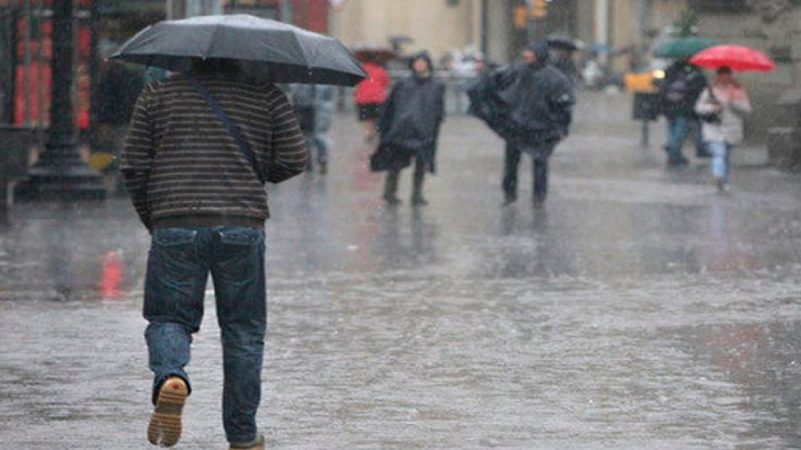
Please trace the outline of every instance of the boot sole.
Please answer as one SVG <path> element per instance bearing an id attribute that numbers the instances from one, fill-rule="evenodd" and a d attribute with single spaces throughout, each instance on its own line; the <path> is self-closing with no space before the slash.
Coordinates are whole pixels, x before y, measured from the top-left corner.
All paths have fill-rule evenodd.
<path id="1" fill-rule="evenodd" d="M 183 380 L 176 378 L 170 378 L 164 383 L 159 392 L 157 403 L 151 417 L 148 429 L 148 439 L 151 444 L 164 447 L 172 447 L 179 441 L 182 431 L 182 411 L 188 395 L 188 388 Z"/>

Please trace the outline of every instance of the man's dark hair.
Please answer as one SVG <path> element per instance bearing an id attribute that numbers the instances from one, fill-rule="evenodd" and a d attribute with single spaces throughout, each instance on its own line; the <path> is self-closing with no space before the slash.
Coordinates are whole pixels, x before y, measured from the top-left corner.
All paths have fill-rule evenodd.
<path id="1" fill-rule="evenodd" d="M 235 60 L 216 58 L 210 58 L 204 59 L 196 58 L 191 60 L 191 71 L 195 73 L 205 74 L 220 73 L 230 75 L 236 75 L 240 74 L 241 70 L 239 63 Z"/>

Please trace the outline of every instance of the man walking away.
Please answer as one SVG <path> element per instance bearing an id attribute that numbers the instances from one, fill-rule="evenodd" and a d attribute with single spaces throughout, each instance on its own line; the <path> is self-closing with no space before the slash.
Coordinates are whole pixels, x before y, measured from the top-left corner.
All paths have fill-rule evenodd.
<path id="1" fill-rule="evenodd" d="M 221 328 L 224 374 L 223 399 L 223 423 L 230 448 L 264 449 L 264 437 L 257 432 L 256 416 L 261 394 L 261 379 L 266 323 L 264 222 L 269 216 L 264 181 L 278 183 L 303 172 L 309 158 L 299 126 L 287 98 L 273 85 L 242 81 L 236 63 L 224 60 L 197 60 L 189 72 L 149 85 L 138 98 L 123 153 L 121 168 L 136 211 L 152 236 L 145 285 L 144 316 L 149 323 L 145 333 L 154 378 L 152 399 L 155 406 L 147 432 L 152 445 L 175 446 L 182 431 L 181 412 L 192 388 L 185 367 L 189 363 L 192 334 L 198 331 L 202 319 L 207 278 L 210 272 L 214 283 L 218 324 Z"/>
<path id="2" fill-rule="evenodd" d="M 514 65 L 499 75 L 497 95 L 507 110 L 501 114 L 507 118 L 502 119 L 499 132 L 506 140 L 504 175 L 502 184 L 506 205 L 513 203 L 517 200 L 518 169 L 522 153 L 528 153 L 533 158 L 533 206 L 540 209 L 545 203 L 548 191 L 549 159 L 558 143 L 568 135 L 572 117 L 572 108 L 575 102 L 572 82 L 561 72 L 548 63 L 548 45 L 544 42 L 536 42 L 529 45 L 522 53 L 523 61 Z"/>
<path id="3" fill-rule="evenodd" d="M 667 118 L 668 140 L 665 147 L 668 157 L 667 163 L 669 167 L 680 167 L 688 164 L 688 160 L 683 156 L 682 147 L 691 129 L 696 129 L 696 154 L 700 157 L 708 156 L 700 131 L 700 122 L 694 111 L 695 103 L 708 84 L 701 70 L 685 61 L 677 61 L 666 70 L 665 78 L 660 86 L 659 95 L 661 109 Z"/>
<path id="4" fill-rule="evenodd" d="M 413 74 L 395 85 L 386 104 L 379 123 L 381 138 L 378 150 L 371 158 L 371 168 L 375 171 L 387 171 L 386 182 L 383 198 L 389 205 L 396 205 L 401 202 L 397 197 L 397 190 L 401 170 L 411 164 L 413 158 L 415 162 L 412 201 L 413 206 L 423 206 L 427 204 L 422 192 L 426 172 L 436 173 L 436 154 L 439 131 L 445 115 L 444 98 L 445 88 L 443 84 L 433 79 L 433 66 L 427 51 L 412 57 L 410 65 Z"/>

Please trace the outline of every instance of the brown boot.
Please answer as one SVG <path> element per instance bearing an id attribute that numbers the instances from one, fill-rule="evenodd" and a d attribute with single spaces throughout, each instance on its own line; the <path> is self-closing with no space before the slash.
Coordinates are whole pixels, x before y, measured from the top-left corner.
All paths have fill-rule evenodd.
<path id="1" fill-rule="evenodd" d="M 161 386 L 155 408 L 152 414 L 148 428 L 148 439 L 151 444 L 164 447 L 172 447 L 179 441 L 182 431 L 182 422 L 181 418 L 182 410 L 188 396 L 188 388 L 186 382 L 179 377 L 170 377 Z"/>

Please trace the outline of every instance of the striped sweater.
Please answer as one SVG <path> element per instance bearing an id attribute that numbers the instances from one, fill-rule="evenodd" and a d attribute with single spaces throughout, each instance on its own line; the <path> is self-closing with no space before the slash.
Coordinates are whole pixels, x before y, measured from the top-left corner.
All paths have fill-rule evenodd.
<path id="1" fill-rule="evenodd" d="M 176 75 L 167 80 L 149 85 L 141 94 L 136 104 L 121 158 L 121 169 L 135 208 L 146 227 L 241 225 L 261 228 L 269 215 L 266 192 L 253 167 L 214 111 L 183 75 Z M 258 85 L 220 75 L 194 75 L 215 96 L 229 117 L 239 128 L 255 154 L 262 176 L 269 182 L 278 183 L 301 173 L 306 166 L 308 155 L 303 136 L 292 108 L 284 94 L 273 85 Z"/>

